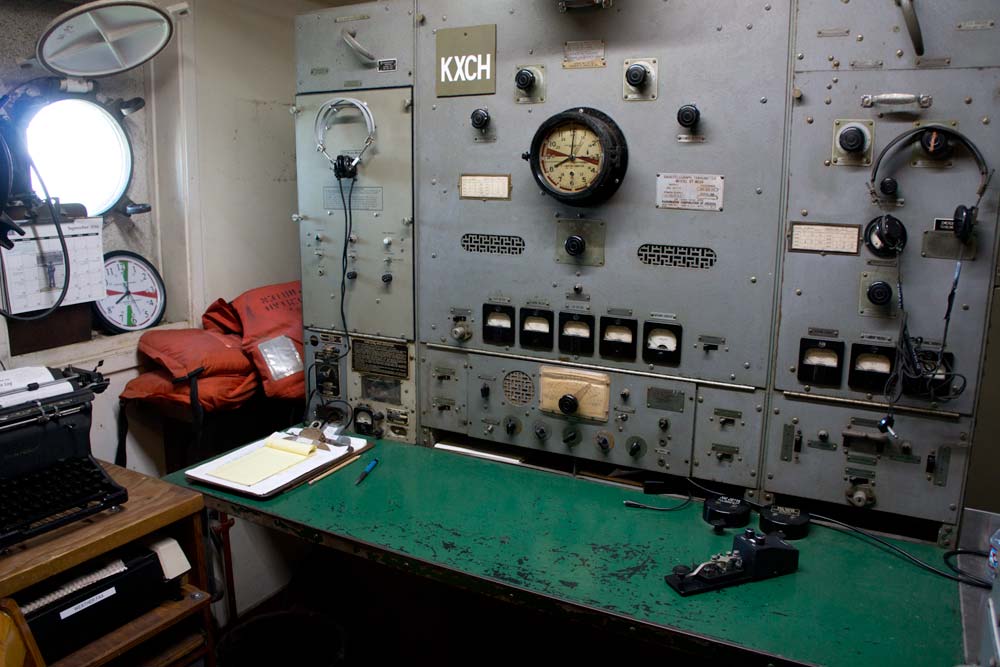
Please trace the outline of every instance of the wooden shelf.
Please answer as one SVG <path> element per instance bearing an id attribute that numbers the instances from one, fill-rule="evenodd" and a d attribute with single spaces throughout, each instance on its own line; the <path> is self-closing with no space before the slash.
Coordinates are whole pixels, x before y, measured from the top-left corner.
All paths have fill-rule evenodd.
<path id="1" fill-rule="evenodd" d="M 50 667 L 72 667 L 80 665 L 91 667 L 99 667 L 120 656 L 182 620 L 207 607 L 211 601 L 211 597 L 206 593 L 190 585 L 184 585 L 182 589 L 182 598 L 178 600 L 170 600 L 119 628 L 107 634 L 55 663 Z"/>
<path id="2" fill-rule="evenodd" d="M 0 555 L 0 598 L 9 597 L 21 590 L 199 512 L 204 505 L 201 494 L 125 469 L 108 464 L 104 464 L 113 479 L 128 489 L 129 499 L 117 513 L 106 511 L 41 535 L 12 547 L 7 555 Z"/>

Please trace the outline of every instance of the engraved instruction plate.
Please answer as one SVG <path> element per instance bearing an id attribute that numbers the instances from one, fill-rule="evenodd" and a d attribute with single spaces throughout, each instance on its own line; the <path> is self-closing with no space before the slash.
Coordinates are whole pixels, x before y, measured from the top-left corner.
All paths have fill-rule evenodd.
<path id="1" fill-rule="evenodd" d="M 822 224 L 815 224 L 796 222 L 792 222 L 790 231 L 789 250 L 795 252 L 811 252 L 855 255 L 859 253 L 860 241 L 860 227 L 856 225 Z"/>
<path id="2" fill-rule="evenodd" d="M 509 200 L 512 188 L 510 175 L 462 174 L 459 179 L 459 193 L 461 199 L 502 200 Z"/>
<path id="3" fill-rule="evenodd" d="M 656 202 L 657 208 L 709 211 L 723 211 L 724 176 L 718 175 L 668 173 L 657 173 Z"/>
<path id="4" fill-rule="evenodd" d="M 563 69 L 606 68 L 606 49 L 604 40 L 583 40 L 579 41 L 564 41 L 564 58 L 562 64 Z"/>
<path id="5" fill-rule="evenodd" d="M 405 379 L 409 377 L 408 351 L 406 343 L 395 343 L 352 338 L 352 362 L 353 370 L 360 374 L 370 374 Z"/>

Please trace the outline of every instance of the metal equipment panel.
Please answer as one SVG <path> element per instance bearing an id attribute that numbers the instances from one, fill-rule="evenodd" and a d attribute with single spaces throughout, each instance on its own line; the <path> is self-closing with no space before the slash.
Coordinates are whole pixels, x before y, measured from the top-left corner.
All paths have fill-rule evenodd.
<path id="1" fill-rule="evenodd" d="M 877 425 L 884 412 L 859 406 L 833 406 L 810 400 L 792 400 L 775 393 L 771 401 L 773 415 L 769 421 L 765 459 L 764 489 L 768 492 L 808 498 L 956 524 L 963 490 L 972 425 L 968 418 L 946 419 L 902 413 L 897 414 L 895 430 L 899 438 L 880 432 Z"/>
<path id="2" fill-rule="evenodd" d="M 413 46 L 414 4 L 412 0 L 380 0 L 376 2 L 364 2 L 299 16 L 296 20 L 297 88 L 299 94 L 327 91 L 408 86 L 413 84 Z"/>
<path id="3" fill-rule="evenodd" d="M 733 484 L 753 488 L 757 486 L 757 477 L 760 463 L 766 391 L 743 392 L 700 386 L 697 393 L 697 412 L 695 430 L 692 476 L 702 479 Z"/>
<path id="4" fill-rule="evenodd" d="M 563 358 L 607 367 L 649 370 L 667 375 L 765 386 L 768 371 L 776 244 L 780 231 L 781 164 L 789 16 L 788 3 L 749 5 L 715 2 L 686 6 L 647 0 L 605 10 L 560 12 L 555 2 L 509 4 L 435 0 L 418 3 L 426 23 L 417 26 L 417 64 L 422 77 L 415 93 L 419 243 L 419 339 L 482 351 L 514 351 L 543 359 Z M 550 115 L 591 106 L 617 122 L 628 144 L 628 170 L 617 191 L 603 204 L 576 208 L 542 195 L 521 153 L 529 149 L 536 130 Z M 439 71 L 437 39 L 442 29 L 496 24 L 496 95 L 438 97 L 432 81 Z M 484 304 L 509 306 L 515 313 L 509 324 L 518 327 L 522 309 L 537 309 L 562 314 L 595 317 L 593 352 L 561 352 L 558 344 L 525 346 L 519 331 L 484 333 Z M 461 198 L 457 185 L 464 174 L 511 175 L 510 200 Z M 626 61 L 654 62 L 659 91 L 637 102 L 622 95 Z M 603 345 L 602 319 L 628 320 L 634 351 Z M 515 75 L 526 67 L 547 92 L 527 105 L 516 86 Z M 682 336 L 665 345 L 677 354 L 663 355 L 656 346 L 647 352 L 648 329 L 675 330 Z M 693 131 L 681 126 L 675 116 L 683 105 L 697 105 L 701 118 Z M 476 109 L 488 112 L 489 124 L 481 142 L 469 122 Z M 724 200 L 684 201 L 676 193 L 699 188 Z M 576 261 L 562 251 L 574 235 L 584 240 Z M 469 314 L 459 339 L 451 336 L 456 312 Z M 583 43 L 600 56 L 590 62 L 578 60 Z M 735 62 L 755 63 L 748 71 L 730 67 Z"/>
<path id="5" fill-rule="evenodd" d="M 343 257 L 347 224 L 344 206 L 352 187 L 351 179 L 337 180 L 328 161 L 318 150 L 314 126 L 317 113 L 323 103 L 338 97 L 351 97 L 367 104 L 377 123 L 376 140 L 364 155 L 350 201 L 353 219 L 352 232 L 346 243 L 346 316 L 348 331 L 409 340 L 413 338 L 412 118 L 410 111 L 410 88 L 299 96 L 296 101 L 296 121 L 299 205 L 298 212 L 302 252 L 304 316 L 306 326 L 343 330 L 340 306 Z M 326 133 L 326 146 L 331 155 L 352 155 L 362 148 L 368 133 L 359 112 L 345 107 Z"/>

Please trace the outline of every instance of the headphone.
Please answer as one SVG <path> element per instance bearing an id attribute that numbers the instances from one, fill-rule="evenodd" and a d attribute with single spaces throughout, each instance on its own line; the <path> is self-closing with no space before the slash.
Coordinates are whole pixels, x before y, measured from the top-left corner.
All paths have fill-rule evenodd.
<path id="1" fill-rule="evenodd" d="M 960 132 L 949 127 L 935 124 L 910 129 L 899 135 L 885 146 L 874 161 L 868 186 L 873 202 L 879 204 L 885 203 L 876 188 L 879 170 L 884 159 L 898 148 L 907 146 L 920 139 L 930 132 L 936 132 L 963 145 L 975 159 L 980 172 L 980 183 L 976 192 L 977 198 L 973 206 L 957 205 L 953 217 L 953 233 L 964 244 L 971 239 L 977 219 L 979 205 L 989 184 L 992 174 L 981 151 L 973 142 Z M 895 196 L 897 185 L 894 179 L 886 177 L 879 187 L 884 195 Z"/>
<path id="2" fill-rule="evenodd" d="M 353 98 L 332 98 L 321 105 L 317 113 L 314 123 L 314 131 L 318 153 L 322 153 L 330 163 L 337 179 L 350 178 L 355 178 L 357 174 L 357 168 L 364 154 L 375 141 L 376 125 L 373 114 L 364 102 Z M 364 119 L 368 134 L 363 146 L 357 156 L 341 155 L 333 157 L 327 152 L 325 142 L 327 132 L 333 124 L 337 113 L 343 110 L 352 108 L 358 110 Z"/>

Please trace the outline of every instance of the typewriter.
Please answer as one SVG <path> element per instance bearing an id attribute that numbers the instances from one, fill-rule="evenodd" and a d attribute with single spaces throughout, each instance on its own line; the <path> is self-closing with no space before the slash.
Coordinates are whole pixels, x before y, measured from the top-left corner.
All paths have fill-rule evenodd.
<path id="1" fill-rule="evenodd" d="M 126 502 L 128 498 L 127 491 L 113 481 L 91 455 L 90 446 L 91 406 L 95 395 L 105 390 L 109 384 L 100 372 L 69 367 L 62 370 L 36 367 L 0 371 L 0 551 L 32 537 Z"/>

